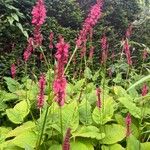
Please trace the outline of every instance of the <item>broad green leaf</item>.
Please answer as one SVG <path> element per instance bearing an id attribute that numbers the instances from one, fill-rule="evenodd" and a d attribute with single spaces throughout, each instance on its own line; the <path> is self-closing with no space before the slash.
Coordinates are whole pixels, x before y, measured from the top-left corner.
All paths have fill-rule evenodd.
<path id="1" fill-rule="evenodd" d="M 11 13 L 11 16 L 18 22 L 19 22 L 19 18 L 17 14 L 15 13 Z"/>
<path id="2" fill-rule="evenodd" d="M 121 83 L 122 79 L 122 75 L 123 74 L 119 73 L 115 76 L 117 77 L 113 79 L 113 82 L 116 83 Z"/>
<path id="3" fill-rule="evenodd" d="M 73 137 L 82 137 L 95 139 L 99 140 L 104 138 L 105 136 L 105 134 L 104 133 L 100 133 L 98 128 L 94 126 L 84 126 L 82 127 L 73 133 L 72 134 Z"/>
<path id="4" fill-rule="evenodd" d="M 141 143 L 141 150 L 149 150 L 150 148 L 150 142 L 144 142 L 146 143 Z"/>
<path id="5" fill-rule="evenodd" d="M 104 108 L 100 108 L 100 111 L 99 108 L 96 106 L 95 108 L 92 115 L 94 121 L 98 124 L 102 124 L 102 125 L 106 123 L 107 123 L 107 122 L 112 120 L 112 116 L 113 116 L 115 110 L 114 107 L 114 102 L 112 98 L 113 97 L 106 97 L 105 101 L 104 99 L 104 104 L 102 104 L 102 107 Z"/>
<path id="6" fill-rule="evenodd" d="M 141 109 L 136 106 L 135 103 L 134 103 L 131 101 L 126 97 L 120 97 L 119 99 L 118 97 L 119 102 L 121 102 L 124 106 L 125 107 L 126 107 L 131 114 L 136 118 L 140 118 L 141 114 Z"/>
<path id="7" fill-rule="evenodd" d="M 90 106 L 89 102 L 84 99 L 79 106 L 79 118 L 82 123 L 87 125 L 88 123 L 88 125 L 92 124 L 92 119 L 91 108 L 91 104 Z"/>
<path id="8" fill-rule="evenodd" d="M 35 123 L 31 121 L 29 121 L 27 122 L 22 125 L 18 127 L 13 130 L 12 129 L 9 133 L 8 131 L 7 138 L 10 137 L 14 137 L 19 135 L 25 132 L 30 131 L 35 127 Z"/>
<path id="9" fill-rule="evenodd" d="M 51 145 L 48 150 L 62 150 L 62 145 L 58 144 L 53 144 L 55 145 Z"/>
<path id="10" fill-rule="evenodd" d="M 2 98 L 1 96 L 3 102 L 11 101 L 14 100 L 18 100 L 18 96 L 15 94 L 11 93 L 3 92 Z"/>
<path id="11" fill-rule="evenodd" d="M 133 88 L 140 84 L 146 82 L 144 81 L 150 80 L 150 75 L 146 76 L 141 79 L 129 87 L 127 90 L 128 91 Z"/>
<path id="12" fill-rule="evenodd" d="M 5 80 L 8 88 L 10 92 L 14 92 L 20 89 L 21 87 L 21 85 L 15 80 L 9 77 L 4 77 Z"/>
<path id="13" fill-rule="evenodd" d="M 34 148 L 35 148 L 38 136 L 37 134 L 36 134 L 32 131 L 26 131 L 28 132 L 23 132 L 23 133 L 17 136 L 12 140 L 10 142 L 17 146 L 21 147 L 22 148 L 26 148 L 28 146 Z"/>
<path id="14" fill-rule="evenodd" d="M 114 144 L 118 142 L 123 140 L 125 138 L 126 134 L 125 135 L 126 129 L 126 128 L 118 124 L 113 124 L 109 125 L 106 125 L 102 127 L 101 128 L 101 132 L 104 132 L 105 134 L 105 138 L 99 141 L 103 144 Z"/>
<path id="15" fill-rule="evenodd" d="M 130 135 L 127 139 L 127 145 L 126 150 L 140 150 L 140 142 L 132 135 Z"/>
<path id="16" fill-rule="evenodd" d="M 90 144 L 87 145 L 81 142 L 75 141 L 77 142 L 71 142 L 71 144 L 70 149 L 73 150 L 93 150 L 93 146 Z"/>
<path id="17" fill-rule="evenodd" d="M 0 127 L 0 143 L 1 143 L 5 141 L 6 136 L 11 129 L 12 128 Z"/>
<path id="18" fill-rule="evenodd" d="M 117 122 L 119 124 L 125 127 L 126 127 L 125 120 L 126 119 L 122 117 L 124 116 L 117 114 L 115 114 L 115 119 Z M 137 138 L 139 138 L 139 134 L 140 135 L 138 127 L 132 122 L 131 127 L 131 133 Z"/>
<path id="19" fill-rule="evenodd" d="M 119 97 L 125 97 L 131 100 L 132 100 L 131 96 L 127 94 L 126 90 L 124 89 L 120 86 L 114 86 L 114 93 Z"/>
<path id="20" fill-rule="evenodd" d="M 29 112 L 29 108 L 27 102 L 26 101 L 22 101 L 18 103 L 17 103 L 14 108 L 7 109 L 6 111 L 7 117 L 8 115 L 9 120 L 16 124 L 21 124 L 26 116 L 27 116 Z"/>
<path id="21" fill-rule="evenodd" d="M 125 148 L 124 148 L 119 144 L 113 144 L 115 145 L 105 146 L 107 145 L 102 145 L 101 149 L 102 147 L 102 150 L 125 150 Z"/>

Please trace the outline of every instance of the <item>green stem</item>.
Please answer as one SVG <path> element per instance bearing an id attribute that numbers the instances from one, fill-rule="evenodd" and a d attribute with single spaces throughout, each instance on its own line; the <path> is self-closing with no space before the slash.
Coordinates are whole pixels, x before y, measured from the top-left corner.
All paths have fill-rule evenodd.
<path id="1" fill-rule="evenodd" d="M 60 124 L 61 130 L 62 138 L 63 140 L 63 130 L 62 117 L 62 107 L 60 105 L 59 110 L 60 120 Z"/>
<path id="2" fill-rule="evenodd" d="M 70 58 L 64 71 L 64 75 L 65 74 L 73 58 L 78 48 L 77 45 L 76 46 Z"/>
<path id="3" fill-rule="evenodd" d="M 37 143 L 36 150 L 39 150 L 39 148 L 41 144 L 42 139 L 45 127 L 47 117 L 48 113 L 49 106 L 48 108 L 47 106 L 46 110 L 43 123 L 40 136 L 38 142 Z"/>

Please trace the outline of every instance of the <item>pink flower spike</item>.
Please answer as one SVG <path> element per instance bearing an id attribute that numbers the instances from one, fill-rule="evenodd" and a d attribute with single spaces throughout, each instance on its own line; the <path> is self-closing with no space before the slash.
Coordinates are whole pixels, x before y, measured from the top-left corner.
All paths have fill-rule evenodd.
<path id="1" fill-rule="evenodd" d="M 16 74 L 16 67 L 14 63 L 11 65 L 11 73 L 13 80 L 15 78 Z"/>
<path id="2" fill-rule="evenodd" d="M 102 14 L 102 10 L 103 0 L 98 0 L 96 4 L 92 6 L 90 11 L 82 26 L 82 29 L 80 30 L 78 38 L 76 40 L 76 44 L 79 49 L 83 43 L 87 38 L 87 35 L 91 33 L 90 32 L 94 29 L 93 28 L 97 23 Z"/>
<path id="3" fill-rule="evenodd" d="M 142 96 L 146 96 L 148 92 L 148 87 L 145 83 L 142 88 Z"/>
<path id="4" fill-rule="evenodd" d="M 55 79 L 53 85 L 53 90 L 56 97 L 55 101 L 57 102 L 59 106 L 63 106 L 65 102 L 65 98 L 66 92 L 65 94 L 66 89 L 66 85 L 67 83 L 66 79 L 64 75 L 64 70 L 66 62 L 67 64 L 68 56 L 68 51 L 69 47 L 70 47 L 68 43 L 65 43 L 64 39 L 61 35 L 59 38 L 59 43 L 56 44 L 57 51 L 55 55 L 56 61 L 57 59 L 57 64 L 55 71 Z"/>
<path id="5" fill-rule="evenodd" d="M 33 8 L 32 13 L 32 24 L 36 26 L 40 26 L 45 22 L 46 16 L 46 9 L 44 3 L 44 1 L 42 0 L 37 0 L 36 4 Z"/>
<path id="6" fill-rule="evenodd" d="M 53 49 L 53 43 L 54 33 L 52 32 L 50 32 L 49 39 L 50 40 L 49 47 L 51 49 Z"/>
<path id="7" fill-rule="evenodd" d="M 96 90 L 97 99 L 96 106 L 100 109 L 102 106 L 101 98 L 100 95 L 101 91 L 99 87 L 97 87 Z"/>
<path id="8" fill-rule="evenodd" d="M 130 113 L 128 113 L 125 119 L 126 127 L 126 137 L 129 137 L 131 133 L 131 128 L 130 130 L 132 119 L 131 121 L 131 117 Z"/>
<path id="9" fill-rule="evenodd" d="M 66 133 L 65 138 L 63 143 L 62 150 L 70 150 L 70 142 L 71 130 L 72 129 L 68 128 Z"/>
<path id="10" fill-rule="evenodd" d="M 90 60 L 92 60 L 94 52 L 94 48 L 95 49 L 92 45 L 90 48 L 89 59 Z"/>
<path id="11" fill-rule="evenodd" d="M 37 105 L 40 110 L 43 106 L 44 104 L 44 94 L 46 82 L 45 76 L 43 73 L 40 77 L 39 82 L 39 88 L 38 101 Z"/>

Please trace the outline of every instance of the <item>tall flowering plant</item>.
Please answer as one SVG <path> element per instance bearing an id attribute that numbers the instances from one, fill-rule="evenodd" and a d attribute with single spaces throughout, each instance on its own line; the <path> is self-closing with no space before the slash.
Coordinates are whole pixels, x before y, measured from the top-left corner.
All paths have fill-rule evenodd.
<path id="1" fill-rule="evenodd" d="M 46 18 L 46 9 L 44 3 L 44 1 L 42 0 L 37 0 L 36 5 L 34 6 L 31 15 L 32 13 L 32 25 L 34 26 L 33 37 L 31 37 L 28 39 L 28 43 L 27 47 L 24 52 L 23 57 L 25 61 L 26 63 L 34 50 L 34 48 L 35 48 L 41 45 L 42 43 L 43 37 L 41 33 L 41 27 L 44 23 Z"/>
<path id="2" fill-rule="evenodd" d="M 65 38 L 61 37 L 60 36 L 59 43 L 56 44 L 57 51 L 55 55 L 56 61 L 57 59 L 57 64 L 55 74 L 55 81 L 54 79 L 53 87 L 54 93 L 56 97 L 56 102 L 60 105 L 58 106 L 63 106 L 65 102 L 65 91 L 67 82 L 65 76 L 64 77 L 64 72 L 65 64 L 67 63 L 68 57 L 68 51 L 69 47 L 70 47 L 68 43 L 65 43 L 64 39 Z"/>

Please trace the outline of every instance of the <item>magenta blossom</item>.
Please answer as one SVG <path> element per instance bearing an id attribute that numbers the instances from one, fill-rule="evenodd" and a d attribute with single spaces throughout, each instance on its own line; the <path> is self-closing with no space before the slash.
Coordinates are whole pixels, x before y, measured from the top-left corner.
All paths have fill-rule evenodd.
<path id="1" fill-rule="evenodd" d="M 102 14 L 102 9 L 103 1 L 101 0 L 99 0 L 99 2 L 92 6 L 90 11 L 82 26 L 82 28 L 79 33 L 79 35 L 76 41 L 76 45 L 79 47 L 81 47 L 81 46 L 86 39 L 87 39 L 87 35 L 91 32 L 93 28 L 97 23 Z"/>
<path id="2" fill-rule="evenodd" d="M 37 105 L 40 110 L 43 106 L 44 104 L 44 94 L 46 82 L 45 76 L 43 73 L 40 77 L 39 82 L 39 88 L 38 101 Z"/>
<path id="3" fill-rule="evenodd" d="M 40 26 L 45 22 L 46 16 L 46 9 L 44 3 L 44 1 L 42 0 L 37 0 L 36 4 L 33 8 L 32 13 L 32 24 L 36 26 Z"/>
<path id="4" fill-rule="evenodd" d="M 99 87 L 97 87 L 96 90 L 97 100 L 96 104 L 99 109 L 102 107 L 101 96 L 100 98 L 101 91 Z"/>
<path id="5" fill-rule="evenodd" d="M 131 121 L 131 117 L 130 113 L 128 113 L 125 119 L 126 127 L 126 137 L 129 137 L 131 133 L 131 128 L 130 130 L 132 119 Z"/>
<path id="6" fill-rule="evenodd" d="M 23 57 L 25 61 L 26 62 L 27 62 L 30 56 L 34 49 L 33 44 L 34 41 L 33 38 L 29 38 L 28 40 L 28 44 L 26 50 L 24 52 Z"/>
<path id="7" fill-rule="evenodd" d="M 142 88 L 142 96 L 146 96 L 148 92 L 148 87 L 145 83 Z"/>
<path id="8" fill-rule="evenodd" d="M 57 66 L 55 68 L 55 79 L 53 85 L 54 95 L 55 93 L 56 98 L 56 102 L 58 102 L 59 106 L 63 106 L 65 102 L 65 97 L 66 85 L 67 83 L 66 79 L 64 75 L 64 69 L 65 65 L 67 62 L 68 58 L 68 54 L 69 44 L 67 43 L 65 43 L 64 38 L 60 37 L 60 39 L 59 43 L 56 44 L 57 51 L 55 55 L 57 62 Z"/>
<path id="9" fill-rule="evenodd" d="M 54 33 L 52 32 L 50 32 L 49 39 L 50 40 L 49 47 L 51 49 L 53 49 L 53 43 Z"/>
<path id="10" fill-rule="evenodd" d="M 71 130 L 72 129 L 68 128 L 66 133 L 65 138 L 63 142 L 62 150 L 70 150 L 70 142 Z"/>
<path id="11" fill-rule="evenodd" d="M 125 39 L 125 42 L 123 48 L 125 52 L 127 60 L 128 65 L 132 65 L 132 62 L 130 50 L 130 46 L 127 39 L 126 41 Z"/>
<path id="12" fill-rule="evenodd" d="M 13 80 L 15 78 L 16 74 L 16 67 L 14 63 L 11 65 L 11 73 Z"/>

